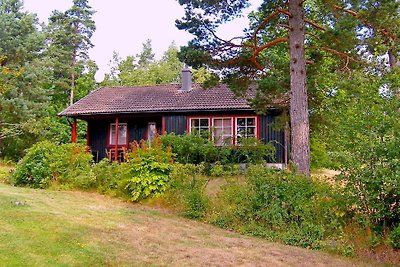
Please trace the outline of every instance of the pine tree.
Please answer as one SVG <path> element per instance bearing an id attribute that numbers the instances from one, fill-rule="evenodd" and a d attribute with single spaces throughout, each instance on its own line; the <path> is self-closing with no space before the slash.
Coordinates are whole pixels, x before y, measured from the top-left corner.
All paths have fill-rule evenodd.
<path id="1" fill-rule="evenodd" d="M 93 47 L 91 38 L 96 28 L 95 23 L 91 16 L 95 13 L 88 4 L 88 0 L 74 0 L 72 7 L 64 12 L 54 11 L 49 19 L 49 24 L 47 29 L 48 37 L 48 56 L 52 59 L 56 85 L 58 93 L 55 97 L 60 104 L 64 105 L 67 103 L 66 96 L 69 95 L 69 104 L 73 103 L 74 99 L 76 80 L 80 74 L 78 70 L 83 68 L 78 65 L 87 64 L 88 57 L 88 50 Z"/>
<path id="2" fill-rule="evenodd" d="M 271 96 L 277 99 L 289 98 L 291 137 L 291 158 L 301 174 L 309 175 L 310 163 L 309 132 L 309 116 L 314 110 L 310 109 L 308 100 L 317 105 L 323 95 L 318 84 L 313 84 L 309 81 L 321 81 L 324 77 L 316 77 L 319 71 L 328 73 L 334 69 L 350 70 L 363 60 L 360 42 L 365 34 L 363 29 L 371 31 L 381 36 L 385 31 L 366 14 L 373 14 L 372 8 L 376 5 L 375 1 L 301 1 L 296 0 L 282 1 L 263 1 L 257 12 L 251 14 L 251 23 L 242 36 L 226 40 L 219 37 L 216 33 L 218 26 L 240 16 L 243 9 L 249 5 L 247 0 L 228 1 L 202 1 L 182 0 L 178 2 L 185 7 L 185 17 L 177 21 L 178 28 L 186 30 L 195 35 L 194 39 L 181 49 L 180 58 L 188 64 L 197 67 L 204 65 L 214 69 L 234 91 L 243 92 L 256 80 L 258 81 L 258 97 L 255 104 L 267 106 L 272 103 Z M 360 13 L 347 8 L 359 8 Z M 378 4 L 387 5 L 389 1 L 383 1 Z M 378 42 L 382 44 L 381 37 Z"/>

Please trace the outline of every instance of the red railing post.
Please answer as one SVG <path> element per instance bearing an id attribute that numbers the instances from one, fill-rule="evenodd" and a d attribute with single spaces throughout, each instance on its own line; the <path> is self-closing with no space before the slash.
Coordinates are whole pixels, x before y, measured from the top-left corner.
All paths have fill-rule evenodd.
<path id="1" fill-rule="evenodd" d="M 119 125 L 118 118 L 116 118 L 115 127 L 116 127 L 115 130 L 115 149 L 114 160 L 117 161 L 118 159 L 118 137 L 119 133 L 118 131 Z"/>
<path id="2" fill-rule="evenodd" d="M 71 131 L 71 141 L 72 143 L 76 143 L 77 139 L 77 122 L 76 118 L 74 118 Z"/>

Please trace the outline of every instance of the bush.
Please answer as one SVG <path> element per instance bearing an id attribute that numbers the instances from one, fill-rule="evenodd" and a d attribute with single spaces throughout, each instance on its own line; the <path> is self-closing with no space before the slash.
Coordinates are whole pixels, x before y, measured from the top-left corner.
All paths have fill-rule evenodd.
<path id="1" fill-rule="evenodd" d="M 84 188 L 92 187 L 91 183 L 93 176 L 90 175 L 90 168 L 92 161 L 91 155 L 85 151 L 85 147 L 77 144 L 70 144 L 56 145 L 44 140 L 34 145 L 26 151 L 26 155 L 18 164 L 12 178 L 14 185 L 29 186 L 35 188 L 46 188 L 54 183 L 69 184 L 73 187 Z"/>
<path id="2" fill-rule="evenodd" d="M 151 147 L 147 147 L 143 140 L 140 144 L 134 143 L 132 147 L 132 152 L 128 154 L 128 162 L 123 164 L 128 166 L 129 170 L 129 178 L 119 181 L 119 188 L 128 196 L 131 201 L 138 201 L 150 197 L 158 196 L 166 190 L 169 185 L 169 175 L 172 170 L 173 154 L 168 150 L 164 151 L 158 138 L 156 138 Z"/>
<path id="3" fill-rule="evenodd" d="M 261 165 L 255 165 L 248 169 L 246 182 L 232 181 L 222 188 L 219 199 L 212 217 L 212 222 L 223 227 L 237 229 L 250 234 L 259 235 L 273 239 L 283 240 L 287 244 L 315 248 L 319 248 L 319 241 L 326 237 L 340 233 L 346 218 L 346 210 L 345 201 L 339 192 L 329 185 L 314 181 L 309 178 L 293 174 L 286 171 L 267 169 Z"/>
<path id="4" fill-rule="evenodd" d="M 22 186 L 30 186 L 34 188 L 47 188 L 50 184 L 52 180 L 52 172 L 50 166 L 52 158 L 51 157 L 55 152 L 56 147 L 48 141 L 44 141 L 36 144 L 29 148 L 25 156 L 18 164 L 12 178 L 15 185 Z"/>
<path id="5" fill-rule="evenodd" d="M 400 137 L 388 136 L 381 141 L 371 142 L 361 147 L 357 147 L 357 151 L 355 151 L 344 160 L 343 159 L 342 174 L 337 178 L 346 185 L 346 190 L 354 203 L 354 207 L 359 215 L 360 221 L 373 226 L 375 231 L 381 233 L 385 232 L 386 228 L 393 228 L 400 220 L 400 180 L 399 176 L 400 170 Z"/>
<path id="6" fill-rule="evenodd" d="M 95 179 L 95 186 L 98 192 L 114 196 L 124 196 L 120 189 L 120 181 L 127 180 L 130 178 L 130 166 L 126 163 L 110 162 L 106 159 L 104 159 L 92 166 L 92 171 L 94 175 Z"/>
<path id="7" fill-rule="evenodd" d="M 190 218 L 199 219 L 204 217 L 209 206 L 209 200 L 204 191 L 206 185 L 209 179 L 204 175 L 205 171 L 205 165 L 203 164 L 196 165 L 192 164 L 182 164 L 176 163 L 173 170 L 170 175 L 171 183 L 167 194 L 165 197 L 167 202 L 183 213 L 183 215 Z"/>
<path id="8" fill-rule="evenodd" d="M 397 227 L 394 228 L 391 233 L 389 237 L 389 243 L 392 247 L 396 249 L 400 249 L 400 223 L 398 223 Z"/>
<path id="9" fill-rule="evenodd" d="M 203 162 L 208 163 L 212 163 L 219 162 L 224 165 L 235 163 L 260 163 L 270 159 L 273 159 L 275 154 L 275 147 L 271 144 L 264 144 L 254 138 L 242 139 L 240 147 L 228 146 L 216 147 L 209 137 L 205 137 L 197 134 L 187 134 L 178 136 L 174 134 L 167 134 L 160 137 L 165 148 L 170 146 L 176 155 L 176 160 L 181 163 L 199 164 Z"/>

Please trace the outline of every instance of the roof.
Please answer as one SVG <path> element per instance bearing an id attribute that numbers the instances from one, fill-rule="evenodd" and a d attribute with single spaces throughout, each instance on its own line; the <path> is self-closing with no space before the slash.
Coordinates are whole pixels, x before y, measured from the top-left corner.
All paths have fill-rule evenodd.
<path id="1" fill-rule="evenodd" d="M 192 90 L 188 91 L 182 91 L 179 84 L 173 84 L 171 85 L 140 86 L 124 87 L 105 87 L 95 90 L 57 115 L 61 116 L 74 117 L 96 115 L 142 113 L 167 112 L 199 111 L 236 110 L 252 110 L 246 98 L 237 98 L 231 90 L 225 85 L 220 85 L 207 89 L 203 89 L 199 84 L 194 84 Z"/>

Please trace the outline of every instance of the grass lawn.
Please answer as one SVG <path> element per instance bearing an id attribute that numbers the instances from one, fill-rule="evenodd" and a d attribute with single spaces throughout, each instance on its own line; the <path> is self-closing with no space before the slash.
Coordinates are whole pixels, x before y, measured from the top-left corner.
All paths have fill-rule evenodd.
<path id="1" fill-rule="evenodd" d="M 368 263 L 332 256 L 319 252 L 268 242 L 262 239 L 243 236 L 205 224 L 179 217 L 164 210 L 159 210 L 140 205 L 134 205 L 93 193 L 41 190 L 13 187 L 0 183 L 0 266 L 206 266 L 349 266 L 369 266 Z"/>

